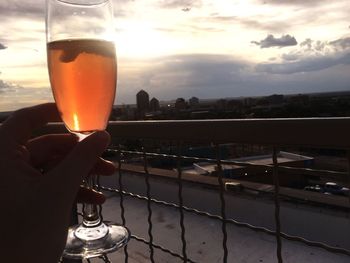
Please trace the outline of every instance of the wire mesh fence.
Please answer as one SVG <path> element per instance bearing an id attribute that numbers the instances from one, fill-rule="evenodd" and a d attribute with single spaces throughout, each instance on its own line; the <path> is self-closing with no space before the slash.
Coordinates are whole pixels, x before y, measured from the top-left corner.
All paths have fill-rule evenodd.
<path id="1" fill-rule="evenodd" d="M 118 169 L 118 187 L 106 187 L 97 182 L 97 188 L 106 192 L 112 193 L 119 197 L 120 213 L 122 225 L 128 225 L 125 215 L 125 209 L 124 198 L 129 197 L 140 200 L 144 202 L 148 212 L 147 225 L 147 237 L 142 237 L 135 235 L 131 235 L 131 240 L 143 243 L 149 247 L 149 262 L 157 262 L 154 256 L 155 250 L 159 250 L 174 258 L 178 259 L 184 262 L 196 262 L 187 251 L 186 230 L 184 219 L 188 213 L 209 218 L 213 220 L 221 222 L 222 240 L 222 262 L 236 262 L 228 257 L 227 234 L 227 225 L 232 225 L 249 229 L 253 231 L 264 233 L 268 235 L 275 236 L 276 242 L 276 254 L 277 262 L 283 262 L 283 257 L 282 253 L 283 245 L 283 239 L 302 243 L 302 244 L 323 249 L 333 253 L 338 253 L 350 256 L 350 251 L 344 248 L 336 247 L 320 242 L 311 241 L 299 236 L 295 236 L 284 233 L 281 228 L 280 207 L 280 194 L 279 171 L 302 171 L 306 173 L 316 173 L 320 172 L 331 175 L 338 174 L 344 175 L 344 172 L 339 172 L 328 170 L 321 170 L 306 168 L 282 166 L 278 163 L 278 149 L 274 147 L 272 150 L 271 160 L 272 164 L 265 165 L 229 160 L 223 160 L 219 158 L 219 144 L 214 144 L 213 149 L 217 155 L 216 159 L 185 156 L 181 155 L 181 151 L 179 146 L 177 155 L 146 152 L 144 147 L 142 151 L 136 151 L 122 150 L 119 146 L 109 150 L 109 153 L 116 157 L 116 162 Z M 274 216 L 275 220 L 275 229 L 269 229 L 265 227 L 253 225 L 245 222 L 241 222 L 232 218 L 227 218 L 225 208 L 225 195 L 227 179 L 223 177 L 222 164 L 229 164 L 242 165 L 259 169 L 271 171 L 271 175 L 274 183 L 272 194 L 274 202 L 275 208 Z M 201 161 L 210 162 L 216 165 L 217 169 L 216 177 L 212 179 L 217 180 L 218 192 L 221 207 L 220 214 L 213 214 L 208 212 L 185 206 L 183 203 L 182 188 L 183 180 L 183 172 L 181 163 L 183 160 L 196 162 Z M 177 182 L 178 188 L 178 203 L 173 203 L 155 199 L 151 197 L 152 187 L 149 179 L 152 175 L 149 170 L 150 170 L 148 158 L 159 158 L 176 160 L 176 178 L 172 178 Z M 181 253 L 176 252 L 162 245 L 155 242 L 153 236 L 153 229 L 154 223 L 152 219 L 153 205 L 167 207 L 178 210 L 179 216 L 179 226 L 181 234 Z M 144 181 L 146 188 L 146 195 L 141 195 L 125 191 L 123 186 L 124 166 L 128 164 L 125 160 L 127 156 L 140 157 L 142 167 L 137 173 L 144 173 Z M 127 245 L 124 249 L 124 258 L 125 262 L 129 262 L 129 254 Z M 111 262 L 107 254 L 98 258 L 103 262 Z"/>
<path id="2" fill-rule="evenodd" d="M 136 122 L 112 123 L 109 130 L 113 137 L 114 147 L 108 150 L 108 154 L 112 155 L 118 168 L 116 179 L 118 183 L 113 187 L 104 185 L 97 182 L 97 187 L 103 191 L 119 198 L 120 216 L 121 224 L 128 226 L 128 221 L 126 215 L 126 197 L 143 202 L 147 210 L 146 236 L 140 236 L 132 233 L 131 240 L 146 245 L 149 252 L 147 262 L 157 262 L 155 252 L 160 251 L 181 262 L 198 262 L 189 250 L 188 235 L 189 230 L 186 224 L 186 216 L 194 215 L 210 219 L 220 224 L 221 239 L 219 253 L 222 262 L 235 262 L 234 258 L 230 257 L 230 247 L 228 243 L 229 234 L 227 230 L 230 225 L 275 237 L 275 254 L 277 263 L 284 262 L 283 251 L 283 245 L 286 240 L 295 242 L 308 246 L 343 255 L 350 256 L 350 252 L 348 248 L 324 243 L 284 232 L 281 216 L 281 200 L 293 200 L 297 202 L 307 202 L 311 204 L 317 204 L 319 198 L 315 198 L 314 193 L 308 193 L 287 188 L 281 184 L 282 175 L 290 173 L 301 174 L 308 176 L 320 176 L 339 179 L 346 186 L 350 185 L 350 170 L 336 170 L 325 167 L 299 167 L 280 162 L 278 156 L 285 146 L 295 146 L 338 149 L 344 152 L 349 164 L 349 154 L 350 142 L 346 139 L 350 131 L 349 119 L 343 118 L 333 119 L 285 120 L 245 120 L 173 122 Z M 270 177 L 271 184 L 269 190 L 258 188 L 252 183 L 245 184 L 243 189 L 269 195 L 273 201 L 274 209 L 274 227 L 268 227 L 250 223 L 228 216 L 226 194 L 231 191 L 231 182 L 236 181 L 225 174 L 225 169 L 227 165 L 242 167 L 244 173 L 256 172 L 263 173 Z M 154 237 L 154 207 L 163 207 L 174 209 L 178 214 L 178 227 L 180 234 L 181 249 L 176 251 L 157 241 Z M 215 188 L 219 201 L 218 213 L 214 213 L 186 205 L 183 196 L 183 184 L 189 182 L 197 184 L 205 184 Z M 271 161 L 263 164 L 238 158 L 234 159 L 226 159 L 221 156 L 221 147 L 225 143 L 234 143 L 237 151 L 244 149 L 249 149 L 250 145 L 259 145 L 259 151 L 265 153 Z M 155 176 L 163 176 L 177 184 L 177 201 L 173 202 L 162 200 L 152 196 L 153 187 L 150 179 Z M 216 167 L 212 176 L 202 176 L 195 180 L 190 179 L 184 170 L 186 164 L 199 162 L 210 163 Z M 138 173 L 144 182 L 146 189 L 145 194 L 133 193 L 124 187 L 125 172 Z M 185 141 L 199 141 L 211 146 L 212 152 L 206 156 L 192 156 L 183 151 Z M 329 196 L 323 196 L 324 201 L 327 206 L 338 206 L 349 212 L 350 204 L 350 198 L 333 198 Z M 166 174 L 157 174 L 152 163 L 156 160 L 164 160 L 167 165 L 171 164 L 171 170 Z M 126 245 L 123 249 L 124 262 L 130 262 L 130 249 Z M 164 145 L 166 140 L 171 151 L 160 152 L 156 146 Z M 111 262 L 109 255 L 104 255 L 97 259 L 103 262 Z M 63 127 L 52 125 L 46 129 L 46 133 Z M 137 168 L 130 169 L 130 164 L 138 163 Z M 318 131 L 323 128 L 322 134 Z M 233 191 L 237 186 L 233 185 Z M 125 142 L 129 143 L 127 148 Z"/>

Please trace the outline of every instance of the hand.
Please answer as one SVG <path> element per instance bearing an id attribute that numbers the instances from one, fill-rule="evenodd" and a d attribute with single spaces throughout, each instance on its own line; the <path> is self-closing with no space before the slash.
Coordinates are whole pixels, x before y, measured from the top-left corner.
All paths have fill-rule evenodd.
<path id="1" fill-rule="evenodd" d="M 16 111 L 0 128 L 0 194 L 3 210 L 0 217 L 1 233 L 0 249 L 4 262 L 57 262 L 64 248 L 70 217 L 70 213 L 78 191 L 84 177 L 88 175 L 91 170 L 100 174 L 112 174 L 116 169 L 113 164 L 104 160 L 99 157 L 107 147 L 110 139 L 107 132 L 97 132 L 78 143 L 74 135 L 67 134 L 42 136 L 33 139 L 29 139 L 33 131 L 51 121 L 60 120 L 55 104 L 44 104 Z M 100 194 L 93 193 L 83 190 L 83 200 L 102 204 L 104 197 Z"/>

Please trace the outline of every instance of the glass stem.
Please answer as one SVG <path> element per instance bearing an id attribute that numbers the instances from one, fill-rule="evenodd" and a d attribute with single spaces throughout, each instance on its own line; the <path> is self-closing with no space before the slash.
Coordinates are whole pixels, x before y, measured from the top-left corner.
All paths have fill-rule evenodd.
<path id="1" fill-rule="evenodd" d="M 85 203 L 84 205 L 83 203 L 83 225 L 86 227 L 94 227 L 100 225 L 101 221 L 97 205 Z M 87 187 L 89 189 L 93 189 L 94 187 L 94 180 L 93 175 L 90 175 L 86 178 L 85 183 L 85 187 Z"/>

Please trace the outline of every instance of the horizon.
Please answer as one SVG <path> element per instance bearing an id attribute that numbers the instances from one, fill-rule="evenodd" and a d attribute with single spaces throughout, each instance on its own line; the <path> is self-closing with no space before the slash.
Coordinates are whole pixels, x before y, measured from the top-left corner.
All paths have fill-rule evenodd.
<path id="1" fill-rule="evenodd" d="M 255 99 L 267 97 L 275 95 L 281 95 L 285 97 L 297 96 L 301 95 L 314 96 L 333 96 L 346 95 L 344 96 L 350 95 L 350 90 L 346 90 L 342 91 L 321 92 L 303 93 L 299 93 L 281 94 L 277 94 L 277 93 L 261 96 L 250 96 L 228 97 L 206 98 L 199 98 L 197 97 L 199 99 L 199 103 L 206 102 L 206 103 L 211 102 L 215 102 L 222 99 L 227 100 L 243 100 L 249 98 Z M 116 107 L 127 106 L 135 106 L 136 108 L 136 101 L 135 103 L 131 103 L 113 104 L 112 108 Z M 175 102 L 177 98 L 173 99 L 165 100 L 159 100 L 159 103 L 162 104 L 175 103 Z M 8 111 L 0 111 L 0 115 L 2 113 L 10 113 L 14 111 L 15 110 L 10 110 Z M 179 97 L 185 99 L 185 101 L 187 101 L 193 97 L 197 96 L 193 96 L 191 97 L 185 97 L 187 98 Z M 23 105 L 23 107 L 26 107 L 26 105 Z M 135 96 L 136 98 L 136 93 Z M 152 98 L 151 96 L 150 99 Z"/>
<path id="2" fill-rule="evenodd" d="M 169 1 L 152 0 L 148 3 L 114 0 L 117 55 L 118 55 L 118 84 L 115 105 L 130 104 L 136 103 L 135 94 L 141 89 L 147 90 L 151 97 L 155 97 L 161 101 L 168 101 L 179 97 L 188 98 L 195 96 L 203 100 L 216 98 L 266 96 L 274 94 L 293 94 L 350 91 L 350 24 L 347 19 L 350 11 L 350 6 L 346 0 L 328 1 L 310 1 L 290 0 L 282 2 L 274 0 L 227 1 L 201 0 L 185 0 Z M 3 19 L 3 34 L 0 39 L 0 111 L 14 110 L 23 107 L 53 100 L 48 78 L 46 58 L 45 23 L 44 0 L 5 0 L 0 3 L 0 13 Z"/>
<path id="3" fill-rule="evenodd" d="M 248 96 L 228 97 L 219 97 L 213 98 L 215 97 L 209 98 L 200 98 L 195 96 L 187 97 L 178 97 L 178 98 L 182 98 L 186 100 L 187 102 L 190 98 L 194 97 L 198 98 L 200 102 L 207 101 L 205 102 L 211 101 L 215 101 L 223 99 L 226 100 L 240 100 L 250 98 L 261 98 L 276 95 L 282 95 L 286 97 L 291 96 L 305 95 L 312 96 L 324 96 L 328 95 L 330 96 L 342 94 L 343 95 L 350 95 L 350 90 L 345 90 L 341 91 L 327 91 L 321 92 L 301 93 L 292 93 L 284 94 L 274 93 L 266 95 Z M 160 103 L 173 103 L 175 102 L 177 98 L 173 98 L 174 99 L 164 100 L 159 100 Z M 136 105 L 136 101 L 135 99 L 135 103 L 123 104 L 113 104 L 113 106 L 134 105 Z M 154 98 L 150 95 L 150 99 Z M 155 97 L 153 97 L 157 99 L 159 98 Z M 135 93 L 135 97 L 136 99 L 136 95 Z M 145 91 L 148 93 L 146 90 Z"/>

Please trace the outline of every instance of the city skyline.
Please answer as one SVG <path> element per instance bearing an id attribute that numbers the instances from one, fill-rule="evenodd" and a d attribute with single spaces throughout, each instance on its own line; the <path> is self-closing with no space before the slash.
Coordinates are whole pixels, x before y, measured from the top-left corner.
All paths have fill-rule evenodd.
<path id="1" fill-rule="evenodd" d="M 347 19 L 350 7 L 346 1 L 300 1 L 296 0 L 284 1 L 232 1 L 188 0 L 166 1 L 150 0 L 146 2 L 125 1 L 115 1 L 116 35 L 116 42 L 118 54 L 118 83 L 116 104 L 134 104 L 137 90 L 144 89 L 161 101 L 196 96 L 202 99 L 247 96 L 264 96 L 274 94 L 290 94 L 350 90 L 350 25 Z M 0 38 L 0 111 L 11 110 L 25 106 L 53 100 L 49 84 L 46 63 L 44 10 L 44 0 L 5 1 L 0 2 L 0 13 L 3 19 L 3 33 Z"/>

